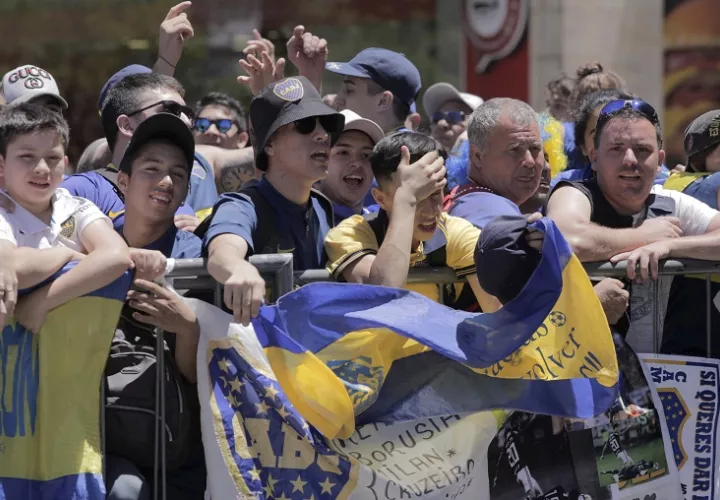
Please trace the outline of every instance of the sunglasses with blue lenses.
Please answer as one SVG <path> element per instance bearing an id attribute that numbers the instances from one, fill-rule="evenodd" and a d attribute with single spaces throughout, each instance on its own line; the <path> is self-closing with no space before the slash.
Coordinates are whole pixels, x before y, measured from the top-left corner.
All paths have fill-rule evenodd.
<path id="1" fill-rule="evenodd" d="M 639 112 L 655 125 L 660 124 L 656 110 L 651 105 L 644 101 L 637 99 L 635 100 L 618 100 L 612 101 L 605 105 L 601 110 L 598 119 L 598 123 L 601 120 L 605 121 L 623 109 L 633 109 Z"/>
<path id="2" fill-rule="evenodd" d="M 224 134 L 229 132 L 235 122 L 230 119 L 223 119 L 211 120 L 207 118 L 196 118 L 194 122 L 194 129 L 201 133 L 205 133 L 214 124 L 219 132 Z"/>
<path id="3" fill-rule="evenodd" d="M 439 123 L 441 120 L 445 120 L 448 124 L 453 125 L 464 122 L 466 117 L 465 113 L 461 111 L 457 111 L 441 112 L 439 111 L 432 114 L 432 123 L 435 124 Z"/>

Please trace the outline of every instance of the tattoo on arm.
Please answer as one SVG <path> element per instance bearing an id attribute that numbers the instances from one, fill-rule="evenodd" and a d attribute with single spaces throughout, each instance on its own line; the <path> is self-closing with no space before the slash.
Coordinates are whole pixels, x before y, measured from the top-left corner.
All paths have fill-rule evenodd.
<path id="1" fill-rule="evenodd" d="M 255 170 L 253 156 L 249 155 L 241 161 L 229 163 L 223 166 L 221 170 L 219 188 L 221 192 L 235 192 L 239 191 L 243 184 L 255 178 Z"/>

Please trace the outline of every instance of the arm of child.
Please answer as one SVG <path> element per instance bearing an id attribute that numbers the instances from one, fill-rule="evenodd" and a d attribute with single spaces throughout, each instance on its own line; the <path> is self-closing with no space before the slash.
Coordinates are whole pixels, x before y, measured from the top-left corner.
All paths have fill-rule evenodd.
<path id="1" fill-rule="evenodd" d="M 80 235 L 81 242 L 89 254 L 71 270 L 52 282 L 47 288 L 46 302 L 47 310 L 51 310 L 75 298 L 79 297 L 108 285 L 121 276 L 131 267 L 132 263 L 129 254 L 129 250 L 123 239 L 115 232 L 109 219 L 103 218 L 94 221 L 87 225 Z"/>

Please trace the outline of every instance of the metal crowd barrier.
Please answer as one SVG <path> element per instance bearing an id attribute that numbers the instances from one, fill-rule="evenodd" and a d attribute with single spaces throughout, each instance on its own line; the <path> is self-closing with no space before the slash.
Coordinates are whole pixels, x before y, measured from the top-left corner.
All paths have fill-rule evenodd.
<path id="1" fill-rule="evenodd" d="M 300 285 L 333 280 L 326 270 L 306 270 L 293 273 L 292 254 L 253 255 L 249 260 L 259 271 L 268 284 L 271 302 Z M 208 274 L 203 259 L 176 260 L 174 270 L 165 277 L 177 291 L 211 290 L 214 292 L 214 305 L 222 308 L 222 287 Z M 669 260 L 661 263 L 660 272 L 661 276 L 669 276 L 691 274 L 705 276 L 707 313 L 706 320 L 707 354 L 711 354 L 711 309 L 712 305 L 711 288 L 711 274 L 720 274 L 720 262 L 692 260 Z M 156 406 L 157 420 L 155 445 L 155 478 L 154 499 L 166 500 L 166 471 L 165 453 L 166 447 L 164 427 L 165 413 L 164 385 L 160 384 L 156 397 Z M 451 268 L 415 268 L 410 270 L 407 283 L 425 283 L 446 284 L 464 282 L 464 278 L 459 278 Z M 586 271 L 591 279 L 610 277 L 620 278 L 626 275 L 626 262 L 613 265 L 608 262 L 584 263 Z M 653 305 L 654 321 L 653 326 L 654 351 L 659 352 L 661 332 L 659 327 L 658 310 L 659 289 L 656 281 Z M 158 329 L 157 342 L 157 380 L 161 380 L 164 372 L 164 332 Z M 104 420 L 101 420 L 102 431 L 104 437 Z"/>

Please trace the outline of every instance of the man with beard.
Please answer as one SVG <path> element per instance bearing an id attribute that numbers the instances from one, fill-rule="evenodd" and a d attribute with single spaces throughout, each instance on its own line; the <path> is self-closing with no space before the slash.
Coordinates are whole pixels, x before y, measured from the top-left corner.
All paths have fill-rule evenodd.
<path id="1" fill-rule="evenodd" d="M 685 194 L 652 185 L 665 156 L 662 146 L 662 132 L 656 112 L 649 104 L 639 100 L 618 100 L 606 104 L 599 113 L 591 161 L 596 177 L 590 180 L 559 183 L 548 198 L 546 214 L 555 221 L 581 261 L 588 262 L 609 260 L 616 262 L 627 260 L 627 277 L 634 282 L 629 322 L 628 342 L 636 349 L 644 352 L 653 348 L 653 322 L 659 322 L 661 332 L 672 278 L 659 278 L 659 260 L 668 258 L 720 259 L 720 218 L 717 211 Z M 650 279 L 659 281 L 660 296 L 655 298 L 655 288 L 645 283 Z M 657 310 L 658 318 L 653 317 L 653 310 Z M 657 299 L 657 308 L 650 303 Z"/>

